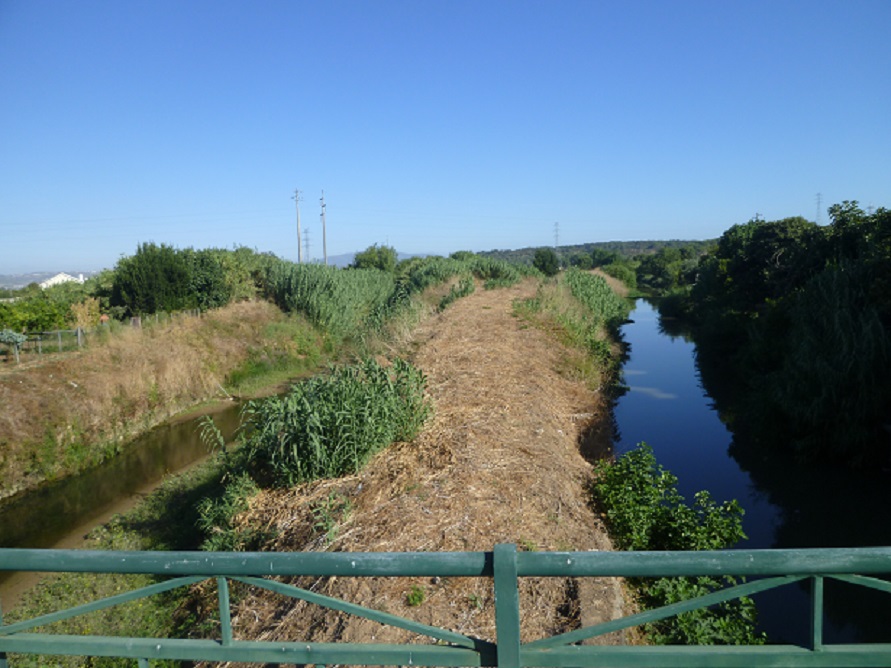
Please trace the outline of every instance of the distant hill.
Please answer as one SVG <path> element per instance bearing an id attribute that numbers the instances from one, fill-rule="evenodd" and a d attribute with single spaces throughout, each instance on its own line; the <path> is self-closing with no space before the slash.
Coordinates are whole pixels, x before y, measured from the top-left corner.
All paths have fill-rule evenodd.
<path id="1" fill-rule="evenodd" d="M 567 258 L 578 253 L 589 254 L 596 250 L 616 253 L 620 256 L 630 258 L 640 255 L 655 254 L 660 248 L 699 245 L 706 247 L 713 244 L 716 240 L 639 240 L 637 241 L 622 241 L 594 242 L 577 245 L 561 245 L 558 249 L 560 255 Z M 530 265 L 532 264 L 536 250 L 543 247 L 528 247 L 515 250 L 495 250 L 479 252 L 478 255 L 494 259 Z"/>

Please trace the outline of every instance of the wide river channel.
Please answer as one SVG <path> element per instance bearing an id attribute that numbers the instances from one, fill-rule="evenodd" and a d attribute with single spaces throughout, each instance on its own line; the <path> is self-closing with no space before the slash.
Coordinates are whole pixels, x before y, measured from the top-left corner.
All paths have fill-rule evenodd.
<path id="1" fill-rule="evenodd" d="M 614 412 L 617 430 L 615 449 L 617 456 L 644 441 L 652 447 L 659 463 L 679 478 L 678 489 L 690 503 L 696 491 L 707 489 L 718 502 L 736 498 L 745 509 L 744 529 L 748 539 L 737 545 L 738 549 L 891 546 L 891 522 L 887 521 L 891 504 L 891 472 L 879 470 L 852 472 L 836 469 L 804 469 L 783 456 L 756 454 L 724 426 L 701 382 L 693 342 L 667 330 L 653 306 L 639 299 L 628 323 L 622 327 L 623 340 L 631 347 L 624 368 L 624 383 L 630 389 L 618 399 Z M 826 642 L 891 642 L 891 595 L 826 582 L 824 633 Z M 772 642 L 805 643 L 809 627 L 809 595 L 802 586 L 792 585 L 755 596 L 761 627 Z"/>

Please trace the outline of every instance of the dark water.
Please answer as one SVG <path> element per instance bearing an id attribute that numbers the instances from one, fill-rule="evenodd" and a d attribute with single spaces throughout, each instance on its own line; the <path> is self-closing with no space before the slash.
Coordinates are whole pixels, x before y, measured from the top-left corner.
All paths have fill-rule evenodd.
<path id="1" fill-rule="evenodd" d="M 679 477 L 679 491 L 690 501 L 697 490 L 707 489 L 717 501 L 736 498 L 745 509 L 744 529 L 749 539 L 736 547 L 747 549 L 768 548 L 891 546 L 891 473 L 884 471 L 851 472 L 847 470 L 802 468 L 776 451 L 756 450 L 729 431 L 722 422 L 712 400 L 703 388 L 696 362 L 694 343 L 671 331 L 650 304 L 640 299 L 629 323 L 622 328 L 623 338 L 629 346 L 629 358 L 624 367 L 624 382 L 631 389 L 619 399 L 614 412 L 618 431 L 615 449 L 619 455 L 643 440 L 653 447 L 659 463 Z M 826 582 L 824 635 L 827 642 L 891 642 L 891 595 Z M 795 585 L 757 595 L 760 625 L 774 642 L 805 643 L 809 627 L 809 598 L 803 587 Z"/>
<path id="2" fill-rule="evenodd" d="M 166 474 L 180 470 L 206 456 L 209 450 L 200 437 L 200 417 L 186 420 L 180 420 L 159 426 L 128 445 L 120 455 L 81 475 L 45 485 L 33 492 L 13 497 L 0 505 L 0 547 L 42 548 L 55 546 L 72 538 L 72 533 L 104 518 L 143 491 L 160 481 Z M 228 440 L 238 426 L 239 406 L 234 405 L 213 414 L 216 425 Z"/>

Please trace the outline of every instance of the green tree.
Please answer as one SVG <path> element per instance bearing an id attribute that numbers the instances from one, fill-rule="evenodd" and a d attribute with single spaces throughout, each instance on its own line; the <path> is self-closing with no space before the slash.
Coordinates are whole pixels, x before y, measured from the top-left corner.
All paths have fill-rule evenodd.
<path id="1" fill-rule="evenodd" d="M 352 267 L 359 269 L 366 269 L 375 268 L 390 273 L 394 273 L 397 265 L 397 254 L 395 248 L 392 247 L 374 244 L 363 251 L 356 254 Z"/>
<path id="2" fill-rule="evenodd" d="M 535 251 L 533 262 L 533 266 L 547 276 L 555 276 L 559 271 L 559 260 L 554 250 L 550 248 L 540 248 Z"/>
<path id="3" fill-rule="evenodd" d="M 164 244 L 144 243 L 139 245 L 136 254 L 128 258 L 121 258 L 116 267 L 111 302 L 113 306 L 123 306 L 130 315 L 181 310 L 191 306 L 191 273 L 187 258 L 172 247 Z"/>
<path id="4" fill-rule="evenodd" d="M 188 248 L 184 253 L 187 260 L 190 278 L 189 282 L 190 302 L 202 310 L 221 307 L 229 302 L 232 292 L 221 257 L 226 252 L 210 249 L 196 251 Z"/>

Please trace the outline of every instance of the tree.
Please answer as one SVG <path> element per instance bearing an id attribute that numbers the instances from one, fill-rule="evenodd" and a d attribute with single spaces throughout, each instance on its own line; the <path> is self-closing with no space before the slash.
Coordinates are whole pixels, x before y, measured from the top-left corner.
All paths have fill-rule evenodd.
<path id="1" fill-rule="evenodd" d="M 128 258 L 122 258 L 116 266 L 112 297 L 112 305 L 123 306 L 132 315 L 181 310 L 190 306 L 190 269 L 187 258 L 170 246 L 164 244 L 144 243 L 139 245 L 136 254 Z"/>
<path id="2" fill-rule="evenodd" d="M 357 253 L 351 266 L 352 268 L 365 269 L 375 268 L 390 273 L 394 273 L 397 262 L 397 255 L 396 250 L 392 247 L 374 244 L 364 251 Z"/>
<path id="3" fill-rule="evenodd" d="M 559 271 L 559 262 L 556 254 L 554 250 L 550 248 L 540 248 L 535 251 L 533 262 L 533 266 L 547 276 L 555 276 Z"/>

